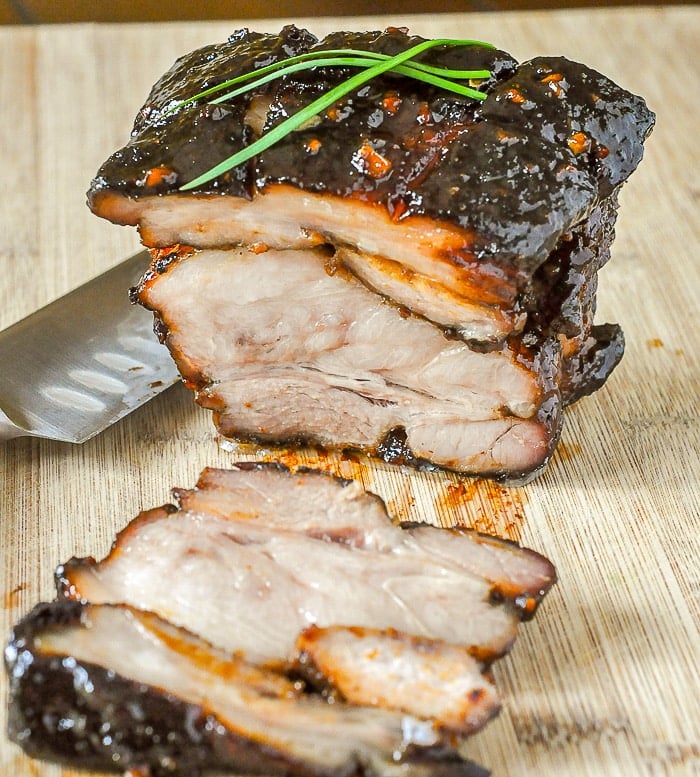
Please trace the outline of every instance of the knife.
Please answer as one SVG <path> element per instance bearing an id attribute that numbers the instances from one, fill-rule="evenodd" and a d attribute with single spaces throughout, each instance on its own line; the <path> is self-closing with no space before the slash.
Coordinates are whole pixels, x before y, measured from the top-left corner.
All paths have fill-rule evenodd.
<path id="1" fill-rule="evenodd" d="M 157 395 L 178 380 L 178 373 L 166 347 L 159 343 L 152 331 L 153 314 L 141 307 L 130 303 L 127 290 L 138 282 L 151 258 L 145 250 L 0 332 L 0 441 L 27 435 L 75 443 L 85 442 Z"/>

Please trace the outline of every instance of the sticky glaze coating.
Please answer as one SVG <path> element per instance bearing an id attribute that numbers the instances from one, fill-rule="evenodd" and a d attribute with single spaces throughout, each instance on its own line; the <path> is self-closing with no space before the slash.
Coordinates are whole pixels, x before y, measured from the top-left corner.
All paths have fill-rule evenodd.
<path id="1" fill-rule="evenodd" d="M 540 57 L 521 64 L 502 51 L 479 47 L 431 49 L 418 60 L 455 69 L 487 68 L 494 75 L 479 86 L 489 97 L 482 103 L 412 80 L 385 73 L 318 116 L 313 125 L 292 133 L 258 157 L 198 189 L 196 193 L 218 193 L 247 198 L 275 183 L 288 183 L 300 189 L 383 204 L 395 220 L 421 214 L 457 225 L 472 235 L 473 256 L 485 262 L 513 263 L 510 272 L 531 274 L 565 234 L 628 177 L 642 158 L 642 144 L 655 118 L 642 99 L 631 94 L 592 69 L 559 57 Z M 88 195 L 94 205 L 104 189 L 134 197 L 171 193 L 251 142 L 256 133 L 244 120 L 252 101 L 262 97 L 270 108 L 265 120 L 265 131 L 356 71 L 346 68 L 317 68 L 285 77 L 221 105 L 194 104 L 166 113 L 182 100 L 223 81 L 290 56 L 323 49 L 350 47 L 393 55 L 423 40 L 400 29 L 361 33 L 334 33 L 319 42 L 310 32 L 290 26 L 273 36 L 239 30 L 223 44 L 204 47 L 179 59 L 156 84 L 137 117 L 131 141 L 102 165 Z"/>

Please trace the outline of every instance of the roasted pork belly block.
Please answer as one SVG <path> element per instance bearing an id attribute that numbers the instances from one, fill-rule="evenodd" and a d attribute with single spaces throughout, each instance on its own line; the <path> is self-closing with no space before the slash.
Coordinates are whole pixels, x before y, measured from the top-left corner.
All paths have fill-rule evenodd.
<path id="1" fill-rule="evenodd" d="M 62 601 L 39 605 L 15 627 L 4 655 L 10 679 L 9 734 L 29 754 L 79 767 L 162 777 L 194 777 L 213 768 L 237 773 L 321 777 L 355 776 L 398 777 L 409 774 L 419 777 L 485 777 L 487 772 L 460 758 L 431 723 L 390 708 L 333 703 L 316 694 L 304 693 L 300 682 L 250 664 L 212 647 L 207 642 L 152 615 L 124 606 L 94 605 Z"/>
<path id="2" fill-rule="evenodd" d="M 333 446 L 349 444 L 376 453 L 401 448 L 401 461 L 424 459 L 459 471 L 521 477 L 542 468 L 558 439 L 561 406 L 599 388 L 621 358 L 624 344 L 619 327 L 593 325 L 598 270 L 609 257 L 620 189 L 639 163 L 655 118 L 643 101 L 588 67 L 557 57 L 541 57 L 519 64 L 507 53 L 484 46 L 440 46 L 418 56 L 422 63 L 454 69 L 485 69 L 491 74 L 478 85 L 487 98 L 480 101 L 389 72 L 356 89 L 250 160 L 205 182 L 201 175 L 243 149 L 355 72 L 346 67 L 319 67 L 282 76 L 214 104 L 195 94 L 294 55 L 348 47 L 393 55 L 421 41 L 400 29 L 363 33 L 334 33 L 320 42 L 307 31 L 287 26 L 277 36 L 239 31 L 223 44 L 205 47 L 179 59 L 156 84 L 136 119 L 130 142 L 102 165 L 87 195 L 96 215 L 139 228 L 144 244 L 157 250 L 184 245 L 197 249 L 165 282 L 151 279 L 139 298 L 168 323 L 168 343 L 186 379 L 197 389 L 199 402 L 214 408 L 223 434 L 274 440 L 307 439 Z M 405 326 L 381 321 L 392 349 L 398 340 L 433 326 L 432 340 L 451 339 L 453 373 L 444 385 L 432 344 L 416 366 L 421 386 L 384 387 L 390 373 L 377 377 L 390 353 L 367 321 L 368 305 L 353 307 L 362 287 L 375 295 L 374 309 L 390 302 L 394 317 L 409 313 Z M 242 327 L 224 344 L 222 307 L 250 299 L 251 275 L 259 272 L 258 287 L 276 288 L 290 300 L 275 327 L 238 342 Z M 259 264 L 221 275 L 216 303 L 195 304 L 185 284 L 222 248 L 247 266 L 246 251 L 261 258 Z M 341 315 L 316 304 L 307 316 L 308 289 L 300 275 L 322 251 L 337 289 L 347 283 Z M 364 336 L 361 354 L 354 340 L 351 363 L 337 364 L 338 351 L 330 336 L 353 327 Z M 276 336 L 273 352 L 291 359 L 288 367 L 273 363 L 260 348 Z M 274 260 L 284 267 L 285 281 L 268 284 Z M 402 342 L 391 368 L 410 370 Z M 479 353 L 471 360 L 457 354 L 462 343 Z M 527 397 L 522 392 L 514 362 L 524 368 Z M 303 339 L 292 328 L 301 316 Z M 381 435 L 392 431 L 391 443 L 380 444 Z M 370 393 L 364 398 L 357 383 L 366 383 Z M 203 358 L 209 340 L 218 348 Z M 421 333 L 414 350 L 426 345 Z"/>
<path id="3" fill-rule="evenodd" d="M 175 492 L 180 507 L 165 507 L 141 514 L 119 536 L 110 554 L 101 562 L 75 558 L 56 571 L 61 595 L 95 603 L 123 603 L 156 613 L 178 625 L 189 628 L 219 648 L 271 667 L 292 662 L 299 634 L 309 627 L 352 626 L 383 631 L 387 629 L 462 646 L 478 661 L 488 662 L 506 653 L 515 638 L 520 620 L 530 617 L 555 578 L 553 566 L 542 556 L 513 544 L 461 530 L 447 530 L 425 525 L 402 527 L 392 523 L 381 500 L 356 484 L 315 472 L 292 472 L 278 466 L 241 464 L 231 471 L 205 470 L 195 489 Z"/>
<path id="4" fill-rule="evenodd" d="M 309 441 L 329 447 L 358 449 L 377 455 L 393 431 L 401 429 L 411 456 L 450 468 L 494 474 L 531 472 L 546 461 L 556 440 L 560 421 L 560 404 L 554 377 L 559 374 L 560 346 L 551 340 L 528 347 L 520 341 L 478 351 L 424 319 L 410 314 L 371 291 L 347 273 L 327 270 L 328 255 L 320 249 L 257 252 L 242 249 L 160 252 L 136 294 L 142 303 L 157 312 L 159 334 L 170 349 L 185 380 L 196 389 L 197 402 L 214 410 L 218 428 L 225 435 L 264 441 Z"/>

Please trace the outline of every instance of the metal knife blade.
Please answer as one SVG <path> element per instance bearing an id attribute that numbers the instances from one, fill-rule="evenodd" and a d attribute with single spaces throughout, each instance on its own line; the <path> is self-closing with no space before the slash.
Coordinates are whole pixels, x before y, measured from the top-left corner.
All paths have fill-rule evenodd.
<path id="1" fill-rule="evenodd" d="M 136 283 L 150 261 L 145 250 L 0 332 L 0 440 L 28 435 L 76 443 L 84 442 L 148 401 L 178 380 L 178 372 L 166 348 L 158 342 L 152 331 L 152 314 L 140 306 L 130 304 L 127 290 Z"/>

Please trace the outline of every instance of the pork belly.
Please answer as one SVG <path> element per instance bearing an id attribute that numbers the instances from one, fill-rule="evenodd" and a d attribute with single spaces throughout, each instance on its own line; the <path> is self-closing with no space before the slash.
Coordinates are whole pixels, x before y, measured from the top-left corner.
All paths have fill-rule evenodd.
<path id="1" fill-rule="evenodd" d="M 4 655 L 10 678 L 9 735 L 30 754 L 78 767 L 163 777 L 195 777 L 214 768 L 238 773 L 306 777 L 354 776 L 397 777 L 404 775 L 451 777 L 486 777 L 487 772 L 461 757 L 432 722 L 386 707 L 331 703 L 320 695 L 306 693 L 301 683 L 216 649 L 198 637 L 155 616 L 126 606 L 92 605 L 61 601 L 39 605 L 15 627 Z"/>
<path id="2" fill-rule="evenodd" d="M 610 256 L 619 190 L 638 164 L 655 117 L 643 102 L 596 71 L 560 57 L 540 57 L 520 64 L 505 52 L 483 46 L 439 47 L 417 57 L 424 63 L 456 69 L 484 68 L 491 74 L 478 85 L 487 98 L 482 102 L 390 73 L 374 78 L 247 162 L 184 191 L 199 175 L 248 145 L 352 74 L 348 67 L 320 67 L 278 78 L 216 105 L 203 98 L 182 104 L 198 92 L 294 55 L 346 47 L 393 55 L 421 41 L 400 29 L 363 33 L 336 33 L 320 41 L 307 31 L 287 26 L 276 36 L 240 30 L 223 44 L 205 47 L 181 58 L 156 84 L 136 119 L 130 142 L 102 165 L 87 196 L 96 215 L 139 228 L 144 243 L 157 251 L 183 245 L 196 250 L 178 253 L 181 264 L 214 262 L 212 252 L 228 251 L 228 261 L 256 264 L 221 276 L 219 295 L 235 306 L 240 286 L 228 286 L 241 274 L 259 273 L 258 286 L 265 288 L 275 256 L 288 275 L 283 294 L 302 284 L 279 315 L 285 353 L 296 352 L 296 365 L 272 366 L 264 349 L 237 345 L 238 330 L 223 347 L 221 307 L 207 298 L 184 318 L 178 297 L 188 295 L 186 270 L 176 269 L 167 284 L 149 277 L 136 298 L 154 309 L 173 356 L 202 404 L 213 409 L 222 434 L 287 442 L 302 439 L 334 447 L 357 447 L 375 455 L 401 447 L 401 461 L 427 461 L 464 472 L 521 478 L 540 469 L 552 453 L 561 425 L 561 407 L 600 387 L 620 359 L 625 345 L 617 325 L 594 325 L 597 271 Z M 462 344 L 484 358 L 461 360 L 449 387 L 463 380 L 461 395 L 442 396 L 441 370 L 418 391 L 399 382 L 396 396 L 364 397 L 357 381 L 376 386 L 388 352 L 383 343 L 367 341 L 355 375 L 352 363 L 347 385 L 329 385 L 326 370 L 308 374 L 317 352 L 305 353 L 292 325 L 308 292 L 300 276 L 314 256 L 346 291 L 338 327 L 366 329 L 368 308 L 359 287 L 374 295 L 374 308 L 394 306 L 394 318 L 407 314 L 407 326 L 391 325 L 390 343 L 421 329 Z M 529 375 L 531 401 L 522 402 L 521 383 L 510 381 L 516 370 L 495 368 L 516 361 Z M 325 331 L 331 311 L 316 304 L 316 326 Z M 207 363 L 199 360 L 210 339 L 220 346 Z M 393 367 L 400 371 L 405 342 Z M 497 409 L 484 395 L 503 399 Z M 267 341 L 273 330 L 258 334 Z"/>
<path id="3" fill-rule="evenodd" d="M 153 777 L 194 777 L 209 769 L 294 777 L 430 777 L 486 777 L 486 773 L 464 757 L 465 738 L 479 730 L 499 711 L 500 701 L 489 666 L 511 646 L 520 621 L 529 619 L 555 580 L 553 564 L 533 551 L 470 531 L 392 523 L 381 500 L 355 483 L 316 471 L 288 469 L 276 464 L 242 463 L 230 470 L 205 469 L 194 489 L 175 489 L 177 504 L 142 513 L 121 532 L 106 560 L 74 559 L 57 570 L 59 600 L 38 606 L 16 626 L 4 654 L 10 679 L 9 734 L 28 754 L 85 768 L 131 771 Z"/>
<path id="4" fill-rule="evenodd" d="M 160 334 L 172 352 L 187 383 L 195 389 L 198 403 L 215 411 L 217 425 L 222 434 L 263 441 L 310 441 L 323 446 L 353 448 L 376 454 L 393 430 L 402 429 L 411 455 L 446 467 L 497 474 L 531 472 L 548 457 L 560 423 L 560 404 L 554 378 L 559 372 L 559 343 L 549 340 L 527 348 L 520 340 L 482 351 L 386 301 L 351 276 L 338 271 L 328 273 L 327 254 L 319 249 L 255 252 L 244 248 L 226 251 L 206 250 L 159 254 L 151 272 L 141 282 L 137 295 L 141 302 L 158 313 Z"/>
<path id="5" fill-rule="evenodd" d="M 439 641 L 416 637 L 391 630 L 385 631 L 355 627 L 333 626 L 325 629 L 311 627 L 301 634 L 297 642 L 299 665 L 304 676 L 320 686 L 325 693 L 339 693 L 342 700 L 354 704 L 395 709 L 422 719 L 432 720 L 435 728 L 465 735 L 481 728 L 499 709 L 496 693 L 491 680 L 483 674 L 483 665 L 464 648 Z"/>
<path id="6" fill-rule="evenodd" d="M 399 632 L 461 645 L 478 661 L 488 662 L 506 653 L 515 638 L 520 620 L 530 617 L 556 577 L 551 563 L 538 554 L 509 543 L 464 530 L 447 530 L 425 525 L 401 527 L 392 523 L 381 500 L 354 483 L 313 472 L 291 472 L 279 466 L 241 463 L 234 470 L 204 470 L 195 489 L 174 492 L 180 507 L 165 507 L 142 513 L 122 532 L 105 560 L 73 559 L 57 570 L 59 592 L 65 597 L 98 603 L 123 603 L 152 612 L 193 631 L 220 649 L 240 654 L 257 663 L 273 666 L 292 662 L 299 634 L 309 627 L 350 626 Z"/>

